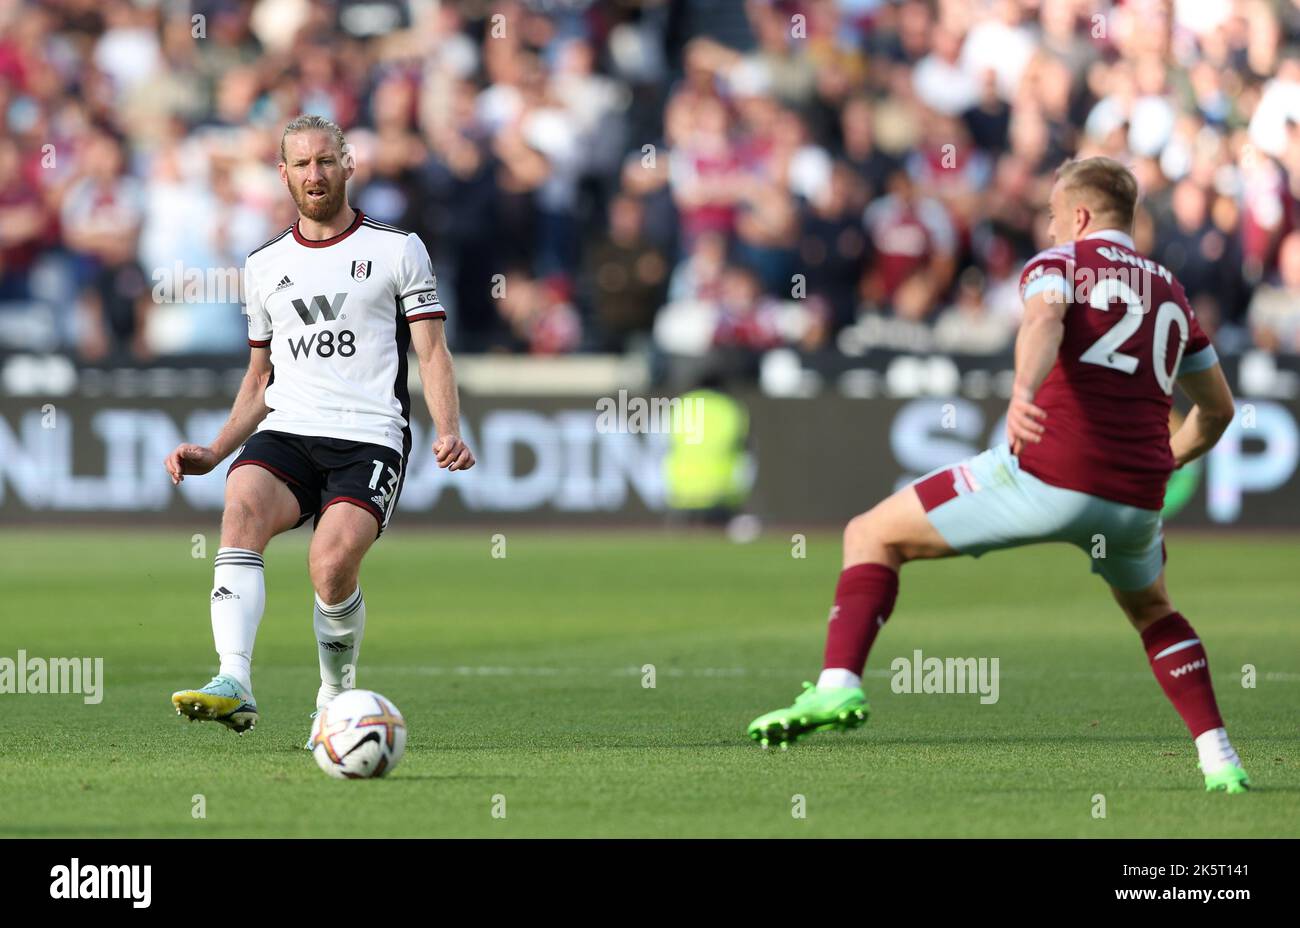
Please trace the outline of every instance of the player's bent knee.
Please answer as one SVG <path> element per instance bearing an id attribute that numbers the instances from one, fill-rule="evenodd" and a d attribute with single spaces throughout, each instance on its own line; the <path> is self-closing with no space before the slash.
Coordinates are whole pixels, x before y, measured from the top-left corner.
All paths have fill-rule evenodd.
<path id="1" fill-rule="evenodd" d="M 359 566 L 351 555 L 346 550 L 333 549 L 319 552 L 313 551 L 310 557 L 309 571 L 315 592 L 326 604 L 333 604 L 344 601 L 356 589 Z"/>
<path id="2" fill-rule="evenodd" d="M 896 569 L 912 560 L 946 557 L 957 553 L 930 523 L 917 495 L 911 488 L 905 488 L 849 522 L 844 531 L 845 565 L 865 562 L 885 564 Z"/>
<path id="3" fill-rule="evenodd" d="M 1175 611 L 1171 604 L 1166 603 L 1158 606 L 1147 606 L 1136 608 L 1126 607 L 1124 611 L 1134 629 L 1141 632 L 1149 626 Z"/>
<path id="4" fill-rule="evenodd" d="M 342 602 L 355 591 L 358 584 L 357 574 L 355 570 L 340 568 L 331 572 L 313 573 L 313 589 L 323 602 L 330 606 Z"/>
<path id="5" fill-rule="evenodd" d="M 227 501 L 223 514 L 221 537 L 223 546 L 245 548 L 259 551 L 264 548 L 272 533 L 265 524 L 265 517 L 261 515 L 253 505 L 241 498 L 235 498 Z"/>
<path id="6" fill-rule="evenodd" d="M 904 559 L 891 530 L 890 522 L 881 503 L 872 509 L 853 518 L 846 525 L 843 538 L 845 559 L 846 563 L 872 562 L 898 566 Z"/>
<path id="7" fill-rule="evenodd" d="M 1158 582 L 1150 588 L 1134 591 L 1112 590 L 1114 597 L 1135 629 L 1141 631 L 1147 626 L 1176 611 L 1162 583 Z"/>
<path id="8" fill-rule="evenodd" d="M 298 504 L 288 487 L 273 475 L 259 467 L 248 466 L 233 468 L 227 479 L 222 524 L 223 545 L 262 550 L 273 536 L 295 526 L 299 513 Z"/>
<path id="9" fill-rule="evenodd" d="M 859 549 L 871 544 L 876 528 L 872 516 L 874 510 L 858 515 L 849 520 L 845 527 L 843 534 L 843 543 L 845 551 Z"/>
<path id="10" fill-rule="evenodd" d="M 870 526 L 869 513 L 862 513 L 850 519 L 846 525 L 843 534 L 843 540 L 846 547 L 852 544 L 856 544 L 868 538 L 870 533 Z"/>

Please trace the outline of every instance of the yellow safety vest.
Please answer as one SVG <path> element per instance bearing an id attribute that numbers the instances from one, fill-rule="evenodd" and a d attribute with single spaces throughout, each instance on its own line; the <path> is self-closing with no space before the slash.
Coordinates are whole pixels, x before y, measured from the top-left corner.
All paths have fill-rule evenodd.
<path id="1" fill-rule="evenodd" d="M 702 412 L 699 431 L 689 433 L 681 429 L 674 429 L 670 436 L 671 446 L 665 460 L 665 480 L 667 504 L 672 509 L 689 510 L 739 506 L 746 498 L 748 489 L 745 473 L 745 447 L 749 426 L 749 416 L 743 405 L 725 394 L 710 390 L 696 390 L 681 396 L 683 402 L 689 400 Z"/>

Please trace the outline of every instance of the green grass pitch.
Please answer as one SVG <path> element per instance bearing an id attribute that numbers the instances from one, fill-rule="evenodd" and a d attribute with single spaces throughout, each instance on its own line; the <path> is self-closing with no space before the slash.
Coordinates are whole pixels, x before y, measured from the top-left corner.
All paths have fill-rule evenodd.
<path id="1" fill-rule="evenodd" d="M 204 684 L 215 669 L 207 611 L 215 537 L 209 536 L 208 559 L 194 559 L 190 531 L 8 531 L 0 534 L 0 657 L 104 657 L 104 702 L 87 706 L 78 695 L 0 694 L 0 836 L 1295 836 L 1300 830 L 1300 636 L 1296 600 L 1300 537 L 1171 537 L 1169 579 L 1175 601 L 1206 641 L 1222 711 L 1257 789 L 1245 796 L 1205 795 L 1190 739 L 1149 672 L 1140 644 L 1078 551 L 1054 546 L 905 567 L 898 609 L 876 644 L 866 680 L 873 718 L 854 734 L 820 734 L 786 751 L 762 751 L 744 737 L 751 717 L 788 702 L 819 669 L 825 619 L 840 561 L 836 535 L 810 535 L 805 558 L 793 558 L 788 535 L 739 546 L 707 535 L 508 531 L 505 558 L 493 558 L 492 532 L 391 533 L 370 553 L 362 573 L 369 620 L 357 683 L 390 696 L 407 716 L 411 739 L 402 765 L 386 780 L 350 782 L 327 779 L 303 749 L 317 682 L 304 530 L 275 540 L 267 552 L 268 602 L 253 669 L 262 721 L 247 737 L 175 717 L 168 699 L 173 689 Z M 999 658 L 1000 700 L 983 706 L 974 695 L 893 694 L 889 662 L 918 648 L 927 656 Z M 1255 687 L 1242 686 L 1242 667 L 1256 667 Z M 654 665 L 655 687 L 643 687 L 643 666 Z M 494 797 L 504 797 L 505 818 L 493 817 Z M 192 814 L 201 794 L 207 816 Z"/>

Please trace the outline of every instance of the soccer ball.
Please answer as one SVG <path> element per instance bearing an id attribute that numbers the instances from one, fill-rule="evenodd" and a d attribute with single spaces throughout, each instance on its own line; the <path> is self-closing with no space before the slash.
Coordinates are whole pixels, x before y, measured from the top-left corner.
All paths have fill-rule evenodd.
<path id="1" fill-rule="evenodd" d="M 404 719 L 393 703 L 375 692 L 357 689 L 343 692 L 320 710 L 313 724 L 309 743 L 316 761 L 323 771 L 335 778 L 350 779 L 382 777 L 394 769 L 403 757 L 407 734 Z"/>

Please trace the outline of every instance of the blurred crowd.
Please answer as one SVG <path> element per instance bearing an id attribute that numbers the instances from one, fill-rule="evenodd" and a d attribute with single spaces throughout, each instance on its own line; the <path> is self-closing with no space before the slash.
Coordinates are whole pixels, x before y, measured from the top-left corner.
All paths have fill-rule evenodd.
<path id="1" fill-rule="evenodd" d="M 773 347 L 860 352 L 877 348 L 1005 356 L 1019 320 L 1017 281 L 1023 262 L 1047 242 L 1045 205 L 1055 169 L 1068 157 L 1106 154 L 1132 165 L 1144 191 L 1136 244 L 1176 273 L 1221 350 L 1300 353 L 1300 0 L 833 0 L 440 2 L 431 0 L 0 0 L 0 348 L 66 351 L 86 361 L 244 352 L 238 292 L 205 270 L 230 268 L 296 218 L 274 168 L 282 125 L 298 113 L 318 113 L 342 124 L 357 157 L 350 202 L 375 218 L 420 233 L 433 255 L 456 350 L 543 353 L 652 350 L 687 356 L 727 350 L 752 358 Z"/>

